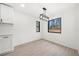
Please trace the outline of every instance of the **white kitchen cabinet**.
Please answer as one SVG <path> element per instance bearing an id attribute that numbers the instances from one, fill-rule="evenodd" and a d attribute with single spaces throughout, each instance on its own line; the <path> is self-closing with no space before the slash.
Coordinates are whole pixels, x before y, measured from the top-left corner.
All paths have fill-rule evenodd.
<path id="1" fill-rule="evenodd" d="M 13 50 L 12 40 L 11 36 L 3 36 L 1 37 L 0 35 L 0 54 L 8 52 Z"/>
<path id="2" fill-rule="evenodd" d="M 13 23 L 14 13 L 14 12 L 13 8 L 3 4 L 0 4 L 0 21 L 2 18 L 2 22 L 5 23 Z"/>

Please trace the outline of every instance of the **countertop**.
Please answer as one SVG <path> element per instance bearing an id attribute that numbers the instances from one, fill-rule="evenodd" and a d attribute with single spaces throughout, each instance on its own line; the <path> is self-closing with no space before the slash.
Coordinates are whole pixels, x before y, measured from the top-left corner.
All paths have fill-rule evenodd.
<path id="1" fill-rule="evenodd" d="M 12 35 L 14 34 L 0 34 L 0 36 L 7 36 Z"/>

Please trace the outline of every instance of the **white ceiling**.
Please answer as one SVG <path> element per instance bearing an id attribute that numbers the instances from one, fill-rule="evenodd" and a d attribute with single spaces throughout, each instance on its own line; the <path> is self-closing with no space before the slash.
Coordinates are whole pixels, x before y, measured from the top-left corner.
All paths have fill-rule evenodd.
<path id="1" fill-rule="evenodd" d="M 15 9 L 27 14 L 28 14 L 34 17 L 37 16 L 35 17 L 39 16 L 40 13 L 42 13 L 42 8 L 45 7 L 47 8 L 47 15 L 49 15 L 49 16 L 58 12 L 60 12 L 66 10 L 70 8 L 72 8 L 78 4 L 76 3 L 24 3 L 25 7 L 24 8 L 19 5 L 22 3 L 6 3 L 9 5 L 13 6 Z"/>

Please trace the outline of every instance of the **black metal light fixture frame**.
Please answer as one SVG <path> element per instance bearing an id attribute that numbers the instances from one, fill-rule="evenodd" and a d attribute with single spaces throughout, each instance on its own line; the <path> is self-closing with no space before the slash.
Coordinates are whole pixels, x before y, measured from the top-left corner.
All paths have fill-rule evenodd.
<path id="1" fill-rule="evenodd" d="M 40 14 L 40 18 L 39 16 L 40 20 L 43 20 L 48 21 L 49 19 L 48 15 L 47 17 L 46 14 L 46 10 L 47 10 L 44 6 L 43 11 L 45 13 Z"/>

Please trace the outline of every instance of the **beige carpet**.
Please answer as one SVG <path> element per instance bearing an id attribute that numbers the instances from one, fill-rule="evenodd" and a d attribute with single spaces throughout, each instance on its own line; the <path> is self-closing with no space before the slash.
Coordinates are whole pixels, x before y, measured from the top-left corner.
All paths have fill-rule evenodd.
<path id="1" fill-rule="evenodd" d="M 75 49 L 68 48 L 57 44 L 49 42 L 50 41 L 42 40 L 38 40 L 36 41 L 35 41 L 21 45 L 20 45 L 16 47 L 15 48 L 14 52 L 6 54 L 5 56 L 77 56 L 78 55 L 78 51 L 74 50 Z"/>

